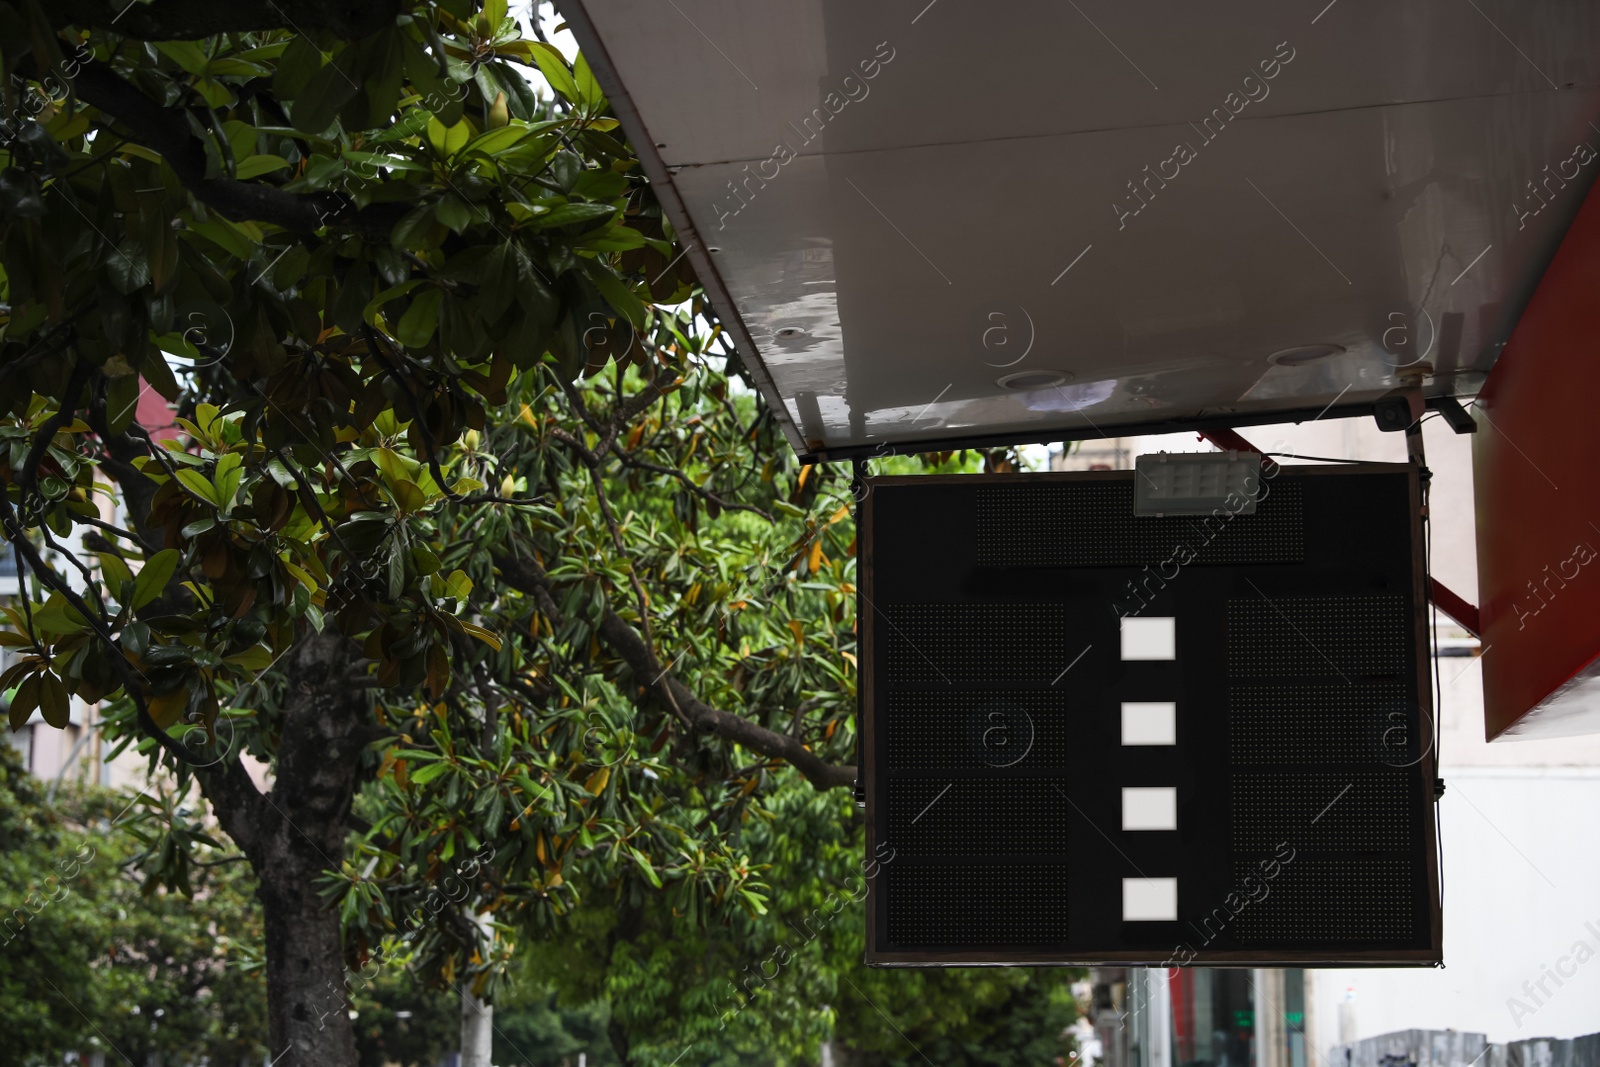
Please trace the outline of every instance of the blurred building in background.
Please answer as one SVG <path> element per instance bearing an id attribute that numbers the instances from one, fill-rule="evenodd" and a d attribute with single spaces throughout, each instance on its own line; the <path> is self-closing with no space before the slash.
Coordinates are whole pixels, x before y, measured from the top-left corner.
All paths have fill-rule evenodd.
<path id="1" fill-rule="evenodd" d="M 1094 1024 L 1103 1067 L 1252 1067 L 1310 1067 L 1307 1041 L 1315 1041 L 1316 1023 L 1305 1014 L 1305 972 L 1298 970 L 1098 968 L 1091 971 Z M 1275 1007 L 1257 1014 L 1256 1003 Z"/>

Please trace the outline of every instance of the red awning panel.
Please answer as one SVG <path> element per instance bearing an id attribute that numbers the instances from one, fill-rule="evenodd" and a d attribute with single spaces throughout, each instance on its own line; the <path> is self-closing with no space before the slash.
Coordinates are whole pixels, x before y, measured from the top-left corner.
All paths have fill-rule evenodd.
<path id="1" fill-rule="evenodd" d="M 1596 404 L 1600 397 L 1600 195 L 1590 193 L 1477 400 L 1474 469 L 1486 736 L 1549 737 L 1600 732 L 1600 454 L 1596 438 Z"/>

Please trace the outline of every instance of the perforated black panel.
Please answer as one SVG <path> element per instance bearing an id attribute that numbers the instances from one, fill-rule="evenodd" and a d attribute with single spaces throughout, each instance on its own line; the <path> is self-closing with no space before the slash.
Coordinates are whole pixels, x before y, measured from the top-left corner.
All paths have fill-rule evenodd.
<path id="1" fill-rule="evenodd" d="M 1050 945 L 1065 942 L 1069 932 L 1067 901 L 1068 867 L 1063 864 L 941 864 L 912 865 L 896 863 L 883 867 L 881 877 L 886 882 L 889 938 L 900 944 L 926 946 L 981 944 L 1004 945 Z"/>
<path id="2" fill-rule="evenodd" d="M 1304 524 L 1300 483 L 1288 479 L 1270 485 L 1255 513 L 1188 516 L 1135 516 L 1132 481 L 1095 481 L 1072 485 L 1012 486 L 980 489 L 977 494 L 977 547 L 980 567 L 1139 567 L 1171 561 L 1204 564 L 1299 562 L 1304 556 Z"/>
<path id="3" fill-rule="evenodd" d="M 1045 779 L 967 778 L 941 783 L 933 778 L 890 780 L 888 792 L 888 825 L 898 853 L 915 856 L 958 850 L 962 855 L 1065 854 L 1068 842 L 1068 804 L 1065 780 Z"/>
<path id="4" fill-rule="evenodd" d="M 1156 966 L 1187 943 L 1195 965 L 1424 964 L 1438 960 L 1429 738 L 1418 711 L 1429 703 L 1420 656 L 1418 480 L 1407 468 L 1279 469 L 1255 516 L 1154 518 L 1132 515 L 1132 473 L 874 480 L 864 500 L 860 636 L 869 854 L 879 863 L 866 903 L 868 962 L 890 965 L 1077 963 Z M 1171 659 L 1123 659 L 1139 628 L 1128 617 L 1173 619 Z M 1138 743 L 1162 739 L 1151 704 L 1173 707 L 1174 744 Z M 1167 910 L 1148 878 L 1176 881 L 1176 912 Z M 1167 789 L 1176 797 L 1176 826 L 1165 821 Z"/>
<path id="5" fill-rule="evenodd" d="M 1405 685 L 1399 680 L 1345 683 L 1335 679 L 1322 685 L 1234 685 L 1229 696 L 1230 757 L 1234 764 L 1299 763 L 1383 763 L 1402 766 L 1415 758 L 1418 740 L 1411 726 L 1414 716 L 1408 704 Z"/>
<path id="6" fill-rule="evenodd" d="M 1354 851 L 1399 850 L 1411 845 L 1411 813 L 1406 791 L 1414 786 L 1414 779 L 1400 769 L 1310 773 L 1252 772 L 1232 774 L 1232 819 L 1234 848 L 1241 851 L 1270 850 L 1287 841 L 1296 849 Z"/>
<path id="7" fill-rule="evenodd" d="M 890 682 L 898 684 L 943 685 L 971 682 L 1047 683 L 1065 669 L 1082 647 L 1072 647 L 1068 640 L 1068 608 L 1045 604 L 892 604 L 882 605 L 888 621 L 885 636 L 888 645 Z"/>
<path id="8" fill-rule="evenodd" d="M 1025 758 L 1030 768 L 1067 766 L 1071 752 L 1072 706 L 1068 694 L 1021 691 L 962 692 L 948 689 L 913 692 L 892 692 L 887 696 L 888 720 L 885 732 L 888 764 L 893 769 L 970 770 L 1011 766 Z"/>
<path id="9" fill-rule="evenodd" d="M 1247 942 L 1378 942 L 1412 937 L 1414 926 L 1415 871 L 1411 863 L 1397 859 L 1316 859 L 1297 853 L 1268 884 L 1266 899 L 1249 901 L 1234 919 L 1238 939 Z M 1261 882 L 1259 863 L 1239 860 L 1234 866 L 1241 897 L 1246 895 L 1245 888 Z"/>
<path id="10" fill-rule="evenodd" d="M 1250 596 L 1231 600 L 1228 605 L 1228 672 L 1235 677 L 1251 677 L 1333 675 L 1349 683 L 1364 675 L 1401 675 L 1408 661 L 1406 599 L 1397 595 L 1321 596 L 1315 597 L 1271 596 L 1257 587 Z"/>

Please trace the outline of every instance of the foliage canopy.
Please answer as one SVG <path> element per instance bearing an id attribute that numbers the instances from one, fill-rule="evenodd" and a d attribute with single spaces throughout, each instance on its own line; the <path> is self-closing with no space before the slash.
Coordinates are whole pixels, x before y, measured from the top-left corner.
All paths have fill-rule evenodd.
<path id="1" fill-rule="evenodd" d="M 855 581 L 849 483 L 843 472 L 798 467 L 713 317 L 589 67 L 526 32 L 500 0 L 269 0 L 265 3 L 0 0 L 0 54 L 7 80 L 0 153 L 0 525 L 27 581 L 2 630 L 11 720 L 66 725 L 71 699 L 106 702 L 107 732 L 201 792 L 260 880 L 272 1049 L 298 1047 L 302 1063 L 355 1063 L 345 1001 L 401 963 L 448 987 L 493 996 L 519 932 L 579 931 L 608 914 L 634 917 L 639 935 L 609 949 L 605 993 L 681 979 L 669 954 L 713 928 L 765 931 L 804 903 L 767 883 L 771 863 L 815 863 L 809 894 L 858 843 L 842 791 L 775 802 L 782 789 L 848 786 L 853 748 Z M 155 887 L 194 890 L 206 828 L 176 803 L 150 814 L 144 863 Z M 652 994 L 611 1021 L 646 1031 L 687 1006 Z M 800 848 L 759 829 L 789 815 L 836 828 Z M 781 1039 L 798 1054 L 823 1033 L 809 1022 Z M 804 996 L 830 982 L 819 961 Z M 829 953 L 857 951 L 844 933 Z"/>

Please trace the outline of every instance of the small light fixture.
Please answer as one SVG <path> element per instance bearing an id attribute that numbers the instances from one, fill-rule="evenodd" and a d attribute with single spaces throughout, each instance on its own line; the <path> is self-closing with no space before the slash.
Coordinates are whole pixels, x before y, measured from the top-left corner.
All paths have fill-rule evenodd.
<path id="1" fill-rule="evenodd" d="M 1021 391 L 1034 390 L 1061 385 L 1073 379 L 1072 373 L 1056 370 L 1035 370 L 1014 372 L 997 378 L 995 383 L 1005 389 Z"/>
<path id="2" fill-rule="evenodd" d="M 1297 367 L 1342 354 L 1346 351 L 1344 346 L 1329 343 L 1294 346 L 1272 353 L 1268 358 L 1268 362 L 1280 366 Z"/>
<path id="3" fill-rule="evenodd" d="M 1141 516 L 1216 514 L 1226 509 L 1230 516 L 1255 514 L 1259 497 L 1263 495 L 1261 481 L 1262 457 L 1257 452 L 1149 453 L 1137 457 L 1133 514 Z M 1124 619 L 1125 634 L 1128 620 Z"/>

